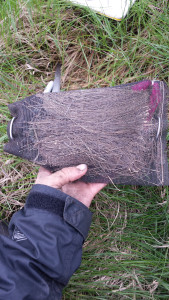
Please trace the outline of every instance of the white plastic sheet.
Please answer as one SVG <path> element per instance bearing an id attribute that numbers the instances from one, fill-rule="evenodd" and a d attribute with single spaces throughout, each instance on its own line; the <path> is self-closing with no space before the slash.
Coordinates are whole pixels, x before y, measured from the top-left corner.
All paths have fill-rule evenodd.
<path id="1" fill-rule="evenodd" d="M 125 17 L 129 9 L 134 3 L 137 0 L 69 0 L 72 2 L 83 6 L 87 6 L 95 11 L 107 16 L 108 17 L 118 20 L 120 20 L 124 17 Z"/>

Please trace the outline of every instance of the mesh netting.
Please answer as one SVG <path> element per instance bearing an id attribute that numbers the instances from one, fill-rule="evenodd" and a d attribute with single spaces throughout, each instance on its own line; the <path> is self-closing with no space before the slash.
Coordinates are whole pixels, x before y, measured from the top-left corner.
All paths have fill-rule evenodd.
<path id="1" fill-rule="evenodd" d="M 166 149 L 167 116 L 166 93 L 167 89 L 163 82 L 146 80 L 137 83 L 106 88 L 100 88 L 56 93 L 38 94 L 28 97 L 21 101 L 9 105 L 10 112 L 15 118 L 13 124 L 12 131 L 13 139 L 10 138 L 9 143 L 4 146 L 5 151 L 29 160 L 45 167 L 53 171 L 66 167 L 86 163 L 88 166 L 88 172 L 81 180 L 88 182 L 110 182 L 117 184 L 158 185 L 168 185 L 168 169 Z M 7 128 L 9 134 L 10 123 Z"/>

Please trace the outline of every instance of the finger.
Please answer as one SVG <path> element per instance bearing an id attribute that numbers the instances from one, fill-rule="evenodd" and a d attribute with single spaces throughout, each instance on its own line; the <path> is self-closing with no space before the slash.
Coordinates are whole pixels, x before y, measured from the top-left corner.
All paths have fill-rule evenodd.
<path id="1" fill-rule="evenodd" d="M 51 173 L 51 172 L 41 166 L 39 169 L 39 171 L 36 179 L 35 184 L 45 184 L 46 179 Z"/>
<path id="2" fill-rule="evenodd" d="M 75 167 L 73 167 L 63 168 L 63 169 L 57 172 L 52 174 L 50 177 L 51 182 L 52 186 L 57 187 L 55 188 L 60 188 L 66 184 L 67 184 L 76 180 L 82 177 L 87 171 L 87 165 L 83 164 L 80 165 Z"/>
<path id="3" fill-rule="evenodd" d="M 50 171 L 41 166 L 40 166 L 39 170 L 38 175 L 43 176 L 49 175 L 52 174 Z"/>
<path id="4" fill-rule="evenodd" d="M 102 183 L 89 183 L 89 186 L 93 197 L 102 189 L 108 184 Z"/>

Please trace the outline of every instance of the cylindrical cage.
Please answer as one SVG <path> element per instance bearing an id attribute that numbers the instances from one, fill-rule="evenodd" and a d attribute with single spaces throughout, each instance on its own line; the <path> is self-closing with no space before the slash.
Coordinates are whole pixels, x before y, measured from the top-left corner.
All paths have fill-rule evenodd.
<path id="1" fill-rule="evenodd" d="M 162 81 L 156 81 L 145 80 L 140 82 L 113 87 L 71 91 L 56 93 L 37 94 L 15 103 L 8 105 L 13 118 L 8 127 L 9 142 L 5 145 L 4 150 L 9 153 L 25 158 L 49 169 L 55 171 L 64 167 L 71 166 L 83 163 L 88 164 L 88 172 L 81 180 L 88 182 L 110 182 L 116 184 L 159 185 L 168 185 L 168 168 L 166 148 L 167 118 L 167 87 Z"/>

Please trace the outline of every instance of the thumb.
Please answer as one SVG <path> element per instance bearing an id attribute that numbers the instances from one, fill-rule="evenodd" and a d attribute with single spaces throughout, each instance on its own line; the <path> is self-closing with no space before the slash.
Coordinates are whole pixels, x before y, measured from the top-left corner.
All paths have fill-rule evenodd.
<path id="1" fill-rule="evenodd" d="M 60 188 L 66 184 L 74 181 L 82 177 L 87 171 L 87 166 L 86 164 L 82 164 L 75 167 L 72 167 L 64 168 L 61 170 L 56 172 L 51 175 L 50 176 L 50 185 L 51 185 L 56 188 Z"/>

